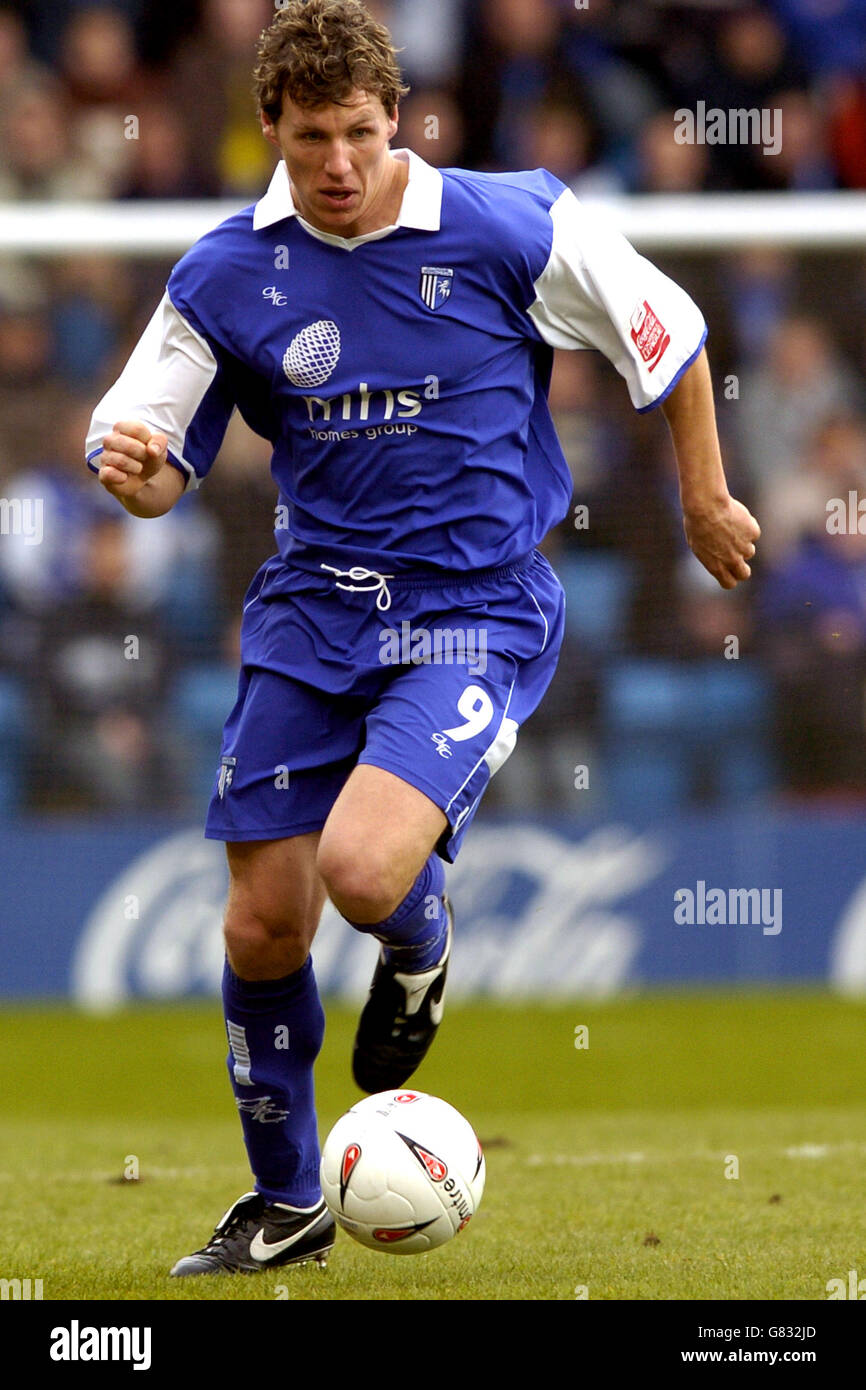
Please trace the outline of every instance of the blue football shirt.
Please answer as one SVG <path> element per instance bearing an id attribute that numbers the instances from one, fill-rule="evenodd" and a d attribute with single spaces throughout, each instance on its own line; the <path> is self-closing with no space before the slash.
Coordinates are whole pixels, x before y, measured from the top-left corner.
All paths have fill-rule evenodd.
<path id="1" fill-rule="evenodd" d="M 345 238 L 315 230 L 295 211 L 286 164 L 279 163 L 266 196 L 201 238 L 175 267 L 161 303 L 121 376 L 94 411 L 87 458 L 93 468 L 104 436 L 120 418 L 137 418 L 168 435 L 170 460 L 196 487 L 213 464 L 233 409 L 273 446 L 272 471 L 279 490 L 276 539 L 280 556 L 303 569 L 363 567 L 381 572 L 478 569 L 508 564 L 532 550 L 568 510 L 572 484 L 545 399 L 554 348 L 599 349 L 625 377 L 634 407 L 647 410 L 664 398 L 701 349 L 706 333 L 703 317 L 688 296 L 546 170 L 501 174 L 435 169 L 410 151 L 394 151 L 410 168 L 398 223 L 365 236 Z"/>

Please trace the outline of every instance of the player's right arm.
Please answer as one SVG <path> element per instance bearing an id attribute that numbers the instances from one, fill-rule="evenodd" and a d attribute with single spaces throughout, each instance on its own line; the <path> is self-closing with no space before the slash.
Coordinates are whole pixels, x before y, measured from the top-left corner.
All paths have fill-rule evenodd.
<path id="1" fill-rule="evenodd" d="M 166 436 L 138 420 L 119 421 L 110 433 L 103 438 L 103 450 L 99 458 L 98 481 L 134 516 L 148 518 L 164 515 L 173 507 L 185 490 L 185 479 L 182 473 L 168 463 L 167 452 L 168 442 Z"/>
<path id="2" fill-rule="evenodd" d="M 171 509 L 185 490 L 194 489 L 207 473 L 219 449 L 235 403 L 222 349 L 208 336 L 190 308 L 180 308 L 166 292 L 119 377 L 95 408 L 87 438 L 86 463 L 102 484 L 133 516 L 157 518 Z"/>

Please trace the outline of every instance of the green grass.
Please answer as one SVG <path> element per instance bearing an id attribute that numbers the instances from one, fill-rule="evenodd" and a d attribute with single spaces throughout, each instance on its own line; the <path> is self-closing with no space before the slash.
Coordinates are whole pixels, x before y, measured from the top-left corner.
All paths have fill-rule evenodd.
<path id="1" fill-rule="evenodd" d="M 592 1299 L 825 1299 L 827 1280 L 866 1268 L 863 1174 L 866 1155 L 866 1005 L 804 993 L 787 995 L 655 995 L 610 1003 L 505 1008 L 483 1004 L 451 1008 L 436 1047 L 412 1084 L 445 1097 L 468 1115 L 486 1146 L 488 1175 L 483 1205 L 466 1232 L 439 1252 L 405 1258 L 369 1253 L 343 1236 L 325 1273 L 311 1267 L 237 1279 L 170 1281 L 165 1274 L 175 1258 L 202 1243 L 220 1214 L 250 1183 L 224 1070 L 224 1039 L 217 1005 L 138 1008 L 113 1017 L 92 1019 L 63 1009 L 21 1008 L 0 1013 L 3 1119 L 0 1135 L 0 1189 L 6 1215 L 0 1231 L 0 1277 L 42 1278 L 45 1299 L 394 1299 L 571 1300 L 582 1285 Z M 347 1074 L 355 1014 L 333 1006 L 317 1078 L 322 1133 L 358 1095 Z M 127 1155 L 137 1156 L 141 1181 L 121 1181 Z M 577 1024 L 589 1026 L 589 1048 L 573 1047 Z"/>

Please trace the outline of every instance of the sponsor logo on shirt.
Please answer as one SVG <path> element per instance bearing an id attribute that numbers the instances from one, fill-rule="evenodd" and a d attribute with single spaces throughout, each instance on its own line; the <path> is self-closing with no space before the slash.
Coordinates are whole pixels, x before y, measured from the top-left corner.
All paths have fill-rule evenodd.
<path id="1" fill-rule="evenodd" d="M 649 372 L 653 371 L 661 359 L 670 341 L 670 336 L 648 302 L 644 301 L 635 306 L 630 320 L 631 336 L 644 362 L 649 364 Z"/>
<path id="2" fill-rule="evenodd" d="M 411 388 L 370 390 L 367 382 L 360 382 L 357 393 L 347 392 L 333 398 L 303 395 L 309 421 L 309 435 L 322 442 L 343 441 L 363 437 L 372 441 L 384 435 L 396 435 L 411 436 L 418 432 L 418 426 L 406 422 L 421 413 L 423 407 L 420 392 Z M 322 429 L 317 427 L 320 423 L 327 425 L 333 424 L 341 428 Z"/>
<path id="3" fill-rule="evenodd" d="M 387 388 L 371 391 L 367 382 L 360 382 L 357 393 L 347 393 L 331 398 L 303 396 L 310 422 L 320 419 L 326 423 L 332 420 L 364 424 L 371 420 L 371 407 L 375 399 L 375 411 L 381 411 L 383 420 L 388 421 L 395 416 L 402 419 L 415 417 L 422 412 L 422 403 L 419 391 L 408 387 L 394 390 Z"/>
<path id="4" fill-rule="evenodd" d="M 338 363 L 341 350 L 341 337 L 339 327 L 332 320 L 319 320 L 302 329 L 293 339 L 283 357 L 283 369 L 290 382 L 299 388 L 321 386 L 331 377 Z"/>
<path id="5" fill-rule="evenodd" d="M 361 381 L 355 390 L 328 397 L 316 394 L 300 396 L 306 410 L 309 436 L 322 441 L 342 441 L 363 438 L 374 440 L 384 435 L 411 436 L 418 432 L 418 426 L 407 422 L 421 414 L 427 402 L 439 400 L 440 384 L 438 375 L 430 373 L 416 386 L 385 386 L 371 389 L 369 382 Z M 297 384 L 296 376 L 290 378 Z"/>

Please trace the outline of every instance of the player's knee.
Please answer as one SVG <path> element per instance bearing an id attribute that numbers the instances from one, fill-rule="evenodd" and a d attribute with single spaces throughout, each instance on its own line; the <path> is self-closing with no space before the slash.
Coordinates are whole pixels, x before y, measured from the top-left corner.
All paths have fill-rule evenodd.
<path id="1" fill-rule="evenodd" d="M 373 925 L 384 921 L 395 911 L 405 894 L 398 892 L 385 892 L 381 883 L 362 875 L 348 875 L 329 888 L 329 895 L 338 912 L 351 923 Z"/>
<path id="2" fill-rule="evenodd" d="M 303 923 L 277 922 L 251 912 L 229 911 L 224 926 L 224 938 L 227 957 L 233 970 L 244 980 L 278 978 L 300 969 L 307 959 L 314 928 L 308 930 Z"/>
<path id="3" fill-rule="evenodd" d="M 342 916 L 351 922 L 375 924 L 390 916 L 402 900 L 407 889 L 396 877 L 393 865 L 380 860 L 374 851 L 350 851 L 325 843 L 320 849 L 317 866 L 332 902 Z"/>

